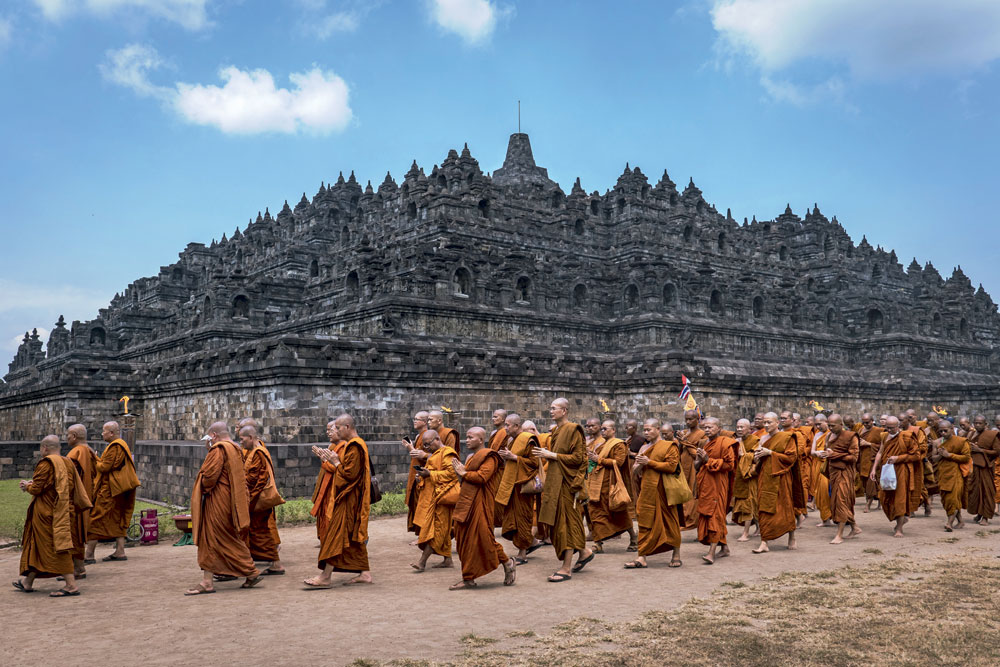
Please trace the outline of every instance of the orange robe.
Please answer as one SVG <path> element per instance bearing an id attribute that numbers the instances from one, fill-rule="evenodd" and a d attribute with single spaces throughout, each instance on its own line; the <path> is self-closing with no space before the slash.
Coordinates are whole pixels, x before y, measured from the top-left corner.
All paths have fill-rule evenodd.
<path id="1" fill-rule="evenodd" d="M 557 455 L 557 459 L 548 461 L 545 484 L 541 496 L 541 505 L 538 522 L 550 526 L 550 535 L 557 557 L 562 559 L 566 550 L 581 551 L 585 548 L 585 537 L 583 525 L 582 508 L 586 501 L 585 478 L 587 466 L 586 444 L 582 426 L 572 422 L 566 422 L 551 432 L 549 449 Z"/>
<path id="2" fill-rule="evenodd" d="M 702 544 L 726 544 L 727 531 L 726 518 L 728 506 L 730 472 L 734 469 L 735 463 L 733 446 L 736 442 L 733 438 L 719 435 L 708 442 L 704 447 L 709 458 L 697 469 L 697 516 L 698 538 Z"/>
<path id="3" fill-rule="evenodd" d="M 92 500 L 93 504 L 88 532 L 88 540 L 108 540 L 125 536 L 131 521 L 135 502 L 136 488 L 140 486 L 136 473 L 131 453 L 126 443 L 119 438 L 108 444 L 101 456 L 96 461 L 97 476 Z"/>
<path id="4" fill-rule="evenodd" d="M 802 462 L 808 454 L 811 443 L 807 441 L 805 434 L 797 427 L 788 430 L 794 440 L 795 448 L 798 459 L 795 465 L 799 475 L 799 484 L 801 487 L 801 492 L 796 497 L 801 497 L 802 501 L 794 506 L 793 511 L 796 517 L 808 514 L 807 500 L 809 495 L 806 483 L 802 481 L 802 477 L 809 477 Z"/>
<path id="5" fill-rule="evenodd" d="M 70 459 L 53 453 L 43 458 L 36 464 L 31 482 L 25 490 L 33 497 L 27 511 L 22 537 L 22 548 L 19 566 L 21 576 L 34 572 L 37 577 L 45 578 L 74 573 L 73 554 L 81 539 L 75 516 L 78 512 L 85 512 L 89 504 L 75 465 Z"/>
<path id="6" fill-rule="evenodd" d="M 262 442 L 258 441 L 257 445 L 245 456 L 245 476 L 248 492 L 248 503 L 250 510 L 250 523 L 248 537 L 248 544 L 251 555 L 256 561 L 279 561 L 278 547 L 280 539 L 276 526 L 275 508 L 259 511 L 255 510 L 255 506 L 262 492 L 270 485 L 273 478 L 273 463 L 269 452 Z"/>
<path id="7" fill-rule="evenodd" d="M 461 563 L 463 580 L 473 580 L 491 572 L 509 560 L 503 549 L 496 541 L 493 533 L 495 501 L 500 479 L 497 472 L 501 458 L 498 454 L 487 447 L 482 447 L 470 456 L 465 464 L 467 471 L 461 483 L 461 493 L 453 514 L 456 540 L 456 549 Z"/>
<path id="8" fill-rule="evenodd" d="M 321 542 L 329 526 L 329 517 L 331 516 L 334 498 L 333 487 L 333 480 L 336 469 L 333 465 L 321 460 L 321 469 L 318 475 L 312 498 L 313 505 L 310 514 L 316 518 L 317 537 Z M 341 454 L 346 441 L 329 444 L 328 449 Z M 411 462 L 411 470 L 413 465 Z"/>
<path id="9" fill-rule="evenodd" d="M 799 464 L 804 494 L 804 496 L 807 500 L 814 496 L 812 482 L 812 465 L 814 460 L 811 454 L 811 447 L 815 431 L 814 427 L 806 426 L 799 426 L 794 429 L 801 434 L 800 445 L 800 459 Z"/>
<path id="10" fill-rule="evenodd" d="M 796 527 L 796 517 L 795 508 L 804 505 L 803 491 L 799 477 L 798 463 L 799 459 L 798 448 L 794 432 L 781 431 L 761 441 L 761 445 L 773 452 L 762 460 L 758 477 L 758 517 L 761 540 L 768 541 L 776 539 L 787 533 L 794 531 Z"/>
<path id="11" fill-rule="evenodd" d="M 743 524 L 747 521 L 756 521 L 758 500 L 756 479 L 758 471 L 753 461 L 753 453 L 759 445 L 759 440 L 755 435 L 751 434 L 742 439 L 743 454 L 739 457 L 733 485 L 733 495 L 734 499 L 732 516 L 734 523 Z"/>
<path id="12" fill-rule="evenodd" d="M 430 473 L 428 478 L 419 477 L 416 483 L 417 495 L 417 502 L 413 519 L 418 535 L 418 545 L 422 550 L 429 543 L 436 554 L 446 557 L 451 557 L 452 525 L 452 516 L 454 505 L 442 502 L 455 486 L 459 484 L 460 480 L 452 464 L 457 458 L 457 453 L 449 447 L 441 447 L 428 458 L 425 466 Z"/>
<path id="13" fill-rule="evenodd" d="M 617 467 L 623 481 L 630 477 L 628 450 L 624 442 L 616 437 L 598 444 L 595 451 L 598 457 L 595 467 L 588 476 L 589 516 L 593 541 L 601 541 L 613 538 L 626 532 L 632 527 L 632 520 L 627 505 L 619 511 L 612 512 L 610 508 L 610 497 L 615 468 Z"/>
<path id="14" fill-rule="evenodd" d="M 544 541 L 551 541 L 550 534 L 550 529 L 548 525 L 539 522 L 539 516 L 542 505 L 542 494 L 539 493 L 534 496 L 535 532 L 537 539 Z M 537 437 L 538 439 L 540 448 L 549 449 L 551 438 L 551 433 L 539 433 Z M 547 472 L 549 463 L 547 459 L 543 459 L 538 463 L 543 474 Z"/>
<path id="15" fill-rule="evenodd" d="M 869 477 L 874 459 L 880 445 L 884 429 L 874 426 L 866 431 L 862 424 L 859 433 L 860 440 L 859 470 L 859 484 L 867 500 L 875 499 L 878 495 L 878 484 Z"/>
<path id="16" fill-rule="evenodd" d="M 517 549 L 526 549 L 531 546 L 534 540 L 532 529 L 534 521 L 534 506 L 536 494 L 522 494 L 521 489 L 526 482 L 533 480 L 538 471 L 538 460 L 531 455 L 532 447 L 539 446 L 538 439 L 534 434 L 521 431 L 510 446 L 510 451 L 518 457 L 516 461 L 506 463 L 502 472 L 495 498 L 498 507 L 502 509 L 501 536 L 505 539 L 511 540 Z"/>
<path id="17" fill-rule="evenodd" d="M 971 453 L 973 468 L 968 480 L 968 509 L 970 513 L 988 519 L 994 516 L 996 507 L 995 472 L 997 457 L 1000 453 L 1000 434 L 995 430 L 985 430 L 981 433 L 973 431 L 969 438 L 969 442 L 983 449 L 983 453 Z"/>
<path id="18" fill-rule="evenodd" d="M 690 501 L 684 504 L 683 511 L 684 521 L 683 530 L 697 529 L 697 490 L 696 471 L 694 467 L 694 461 L 699 443 L 706 437 L 703 429 L 697 428 L 693 431 L 682 431 L 682 435 L 679 439 L 680 455 L 680 462 L 682 471 L 694 496 Z"/>
<path id="19" fill-rule="evenodd" d="M 827 468 L 824 460 L 810 456 L 810 464 L 809 471 L 810 479 L 809 488 L 816 506 L 819 511 L 821 520 L 825 522 L 831 518 L 832 514 L 831 508 L 829 479 L 825 472 Z M 814 446 L 817 452 L 826 450 L 826 442 L 830 432 L 816 430 L 810 441 L 810 448 Z"/>
<path id="20" fill-rule="evenodd" d="M 856 432 L 844 428 L 838 437 L 831 433 L 827 438 L 826 449 L 829 454 L 825 460 L 830 491 L 829 500 L 832 520 L 836 523 L 854 523 L 855 488 L 857 472 L 856 466 L 859 453 L 859 439 Z"/>
<path id="21" fill-rule="evenodd" d="M 503 447 L 509 446 L 506 429 L 502 427 L 492 432 L 486 447 L 496 452 Z M 502 528 L 502 524 L 505 508 L 499 502 L 495 505 L 494 512 L 494 526 L 497 528 Z M 507 461 L 501 458 L 501 463 L 497 474 L 502 477 L 503 472 Z"/>
<path id="22" fill-rule="evenodd" d="M 334 497 L 330 513 L 327 517 L 329 526 L 322 540 L 318 560 L 318 567 L 323 570 L 326 565 L 331 565 L 334 571 L 359 573 L 370 569 L 367 550 L 368 524 L 370 509 L 371 478 L 367 445 L 363 439 L 356 436 L 344 444 L 342 453 L 338 453 L 341 461 L 333 473 L 332 490 Z"/>
<path id="23" fill-rule="evenodd" d="M 894 465 L 897 482 L 896 490 L 879 489 L 879 499 L 880 505 L 887 518 L 891 521 L 907 516 L 915 510 L 918 505 L 912 504 L 915 481 L 912 468 L 921 461 L 916 437 L 908 431 L 900 430 L 894 437 L 887 432 L 883 435 L 881 464 L 886 466 L 885 461 L 892 456 L 900 457 Z M 882 471 L 878 470 L 875 474 L 880 475 Z"/>
<path id="24" fill-rule="evenodd" d="M 200 468 L 192 493 L 191 503 L 193 539 L 198 548 L 198 564 L 202 570 L 219 575 L 257 577 L 258 572 L 254 565 L 247 542 L 250 520 L 246 480 L 240 447 L 226 439 L 211 446 Z"/>
<path id="25" fill-rule="evenodd" d="M 928 449 L 926 434 L 922 430 L 915 426 L 909 426 L 906 430 L 913 434 L 916 439 L 920 461 L 914 464 L 912 468 L 914 479 L 914 489 L 915 499 L 911 501 L 911 505 L 916 508 L 928 498 L 924 480 L 925 476 L 925 467 L 929 466 L 926 460 Z"/>
<path id="26" fill-rule="evenodd" d="M 967 439 L 952 434 L 940 447 L 948 451 L 953 456 L 950 458 L 942 458 L 938 463 L 937 477 L 943 505 L 946 512 L 949 516 L 964 508 L 966 504 L 965 482 L 962 467 L 971 464 L 971 451 Z"/>
<path id="27" fill-rule="evenodd" d="M 659 440 L 654 443 L 645 445 L 639 453 L 648 457 L 649 461 L 642 469 L 637 485 L 638 489 L 636 506 L 638 533 L 638 555 L 643 557 L 677 549 L 681 542 L 681 528 L 683 521 L 683 505 L 668 505 L 663 479 L 667 475 L 682 475 L 683 471 L 680 467 L 681 454 L 678 443 Z"/>
<path id="28" fill-rule="evenodd" d="M 404 501 L 408 509 L 407 516 L 407 530 L 414 533 L 419 532 L 419 527 L 415 526 L 413 520 L 418 502 L 417 492 L 415 487 L 417 479 L 416 468 L 424 464 L 419 459 L 411 457 L 408 469 L 408 475 L 404 498 Z M 420 429 L 417 434 L 414 440 L 414 447 L 422 450 L 422 437 L 427 429 Z"/>
<path id="29" fill-rule="evenodd" d="M 97 472 L 97 456 L 87 444 L 79 444 L 72 448 L 66 456 L 74 463 L 80 478 L 83 489 L 89 499 L 94 499 L 94 488 Z M 82 537 L 80 544 L 74 546 L 73 558 L 83 560 L 85 553 L 85 547 L 89 530 L 91 518 L 91 510 L 83 510 L 75 514 L 75 520 L 78 524 L 75 532 Z"/>

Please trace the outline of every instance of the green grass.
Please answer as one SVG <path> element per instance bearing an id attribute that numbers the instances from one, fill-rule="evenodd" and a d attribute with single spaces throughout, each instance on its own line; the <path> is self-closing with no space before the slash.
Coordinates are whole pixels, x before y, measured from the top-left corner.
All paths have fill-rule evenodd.
<path id="1" fill-rule="evenodd" d="M 0 484 L 0 543 L 20 541 L 27 508 L 32 497 L 18 488 L 18 480 L 2 480 Z M 276 519 L 279 526 L 287 526 L 314 522 L 316 520 L 309 514 L 313 504 L 309 498 L 290 499 L 284 504 L 276 508 Z M 142 509 L 156 509 L 158 513 L 160 538 L 178 537 L 180 534 L 171 518 L 178 513 L 186 513 L 186 510 L 177 511 L 158 505 L 137 501 L 135 508 L 136 516 Z M 371 507 L 371 516 L 386 516 L 405 513 L 406 509 L 402 493 L 386 493 L 380 502 Z"/>

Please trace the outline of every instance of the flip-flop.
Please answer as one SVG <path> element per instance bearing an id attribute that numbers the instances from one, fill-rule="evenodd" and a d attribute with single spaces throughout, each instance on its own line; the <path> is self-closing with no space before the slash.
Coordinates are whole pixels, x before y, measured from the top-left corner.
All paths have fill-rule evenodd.
<path id="1" fill-rule="evenodd" d="M 212 588 L 210 589 L 203 586 L 200 582 L 195 589 L 190 589 L 183 594 L 186 596 L 191 596 L 203 594 L 211 594 L 216 592 L 216 589 Z"/>
<path id="2" fill-rule="evenodd" d="M 592 551 L 591 555 L 584 559 L 580 560 L 573 566 L 572 571 L 573 573 L 577 573 L 581 571 L 588 564 L 595 558 L 596 552 Z"/>
<path id="3" fill-rule="evenodd" d="M 570 580 L 572 576 L 568 574 L 564 574 L 556 572 L 547 579 L 550 582 L 554 583 L 558 583 Z"/>
<path id="4" fill-rule="evenodd" d="M 261 572 L 261 576 L 282 576 L 287 572 L 284 570 L 273 570 L 269 568 Z"/>
<path id="5" fill-rule="evenodd" d="M 16 589 L 22 592 L 27 593 L 32 593 L 36 590 L 32 588 L 26 588 L 20 580 L 16 580 L 12 582 L 12 586 Z"/>
<path id="6" fill-rule="evenodd" d="M 546 546 L 546 542 L 540 542 L 530 546 L 526 550 L 526 554 L 531 554 L 536 550 L 545 546 Z"/>
<path id="7" fill-rule="evenodd" d="M 626 552 L 637 552 L 638 550 L 638 546 L 634 544 L 630 544 L 626 549 Z"/>
<path id="8" fill-rule="evenodd" d="M 516 565 L 523 565 L 527 563 L 529 559 L 525 558 L 517 557 L 514 559 Z"/>
<path id="9" fill-rule="evenodd" d="M 116 556 L 113 554 L 100 559 L 104 562 L 108 562 L 127 561 L 129 557 L 125 556 Z"/>
<path id="10" fill-rule="evenodd" d="M 667 566 L 673 568 L 678 568 L 682 566 L 682 561 L 678 560 L 679 561 L 670 561 Z"/>
<path id="11" fill-rule="evenodd" d="M 712 565 L 714 564 L 714 560 L 709 559 L 708 556 L 702 556 L 703 563 L 706 565 Z"/>
<path id="12" fill-rule="evenodd" d="M 57 598 L 61 597 L 80 596 L 80 590 L 74 591 L 69 591 L 65 589 L 60 589 L 49 594 L 49 597 Z"/>
<path id="13" fill-rule="evenodd" d="M 85 565 L 96 564 L 96 559 L 92 558 L 88 559 L 84 559 L 83 562 Z"/>
<path id="14" fill-rule="evenodd" d="M 263 576 L 259 575 L 253 578 L 248 578 L 240 587 L 244 589 L 249 589 L 254 587 L 261 582 Z"/>
<path id="15" fill-rule="evenodd" d="M 325 590 L 333 588 L 333 584 L 317 584 L 311 583 L 307 581 L 303 581 L 303 584 L 307 587 L 303 590 Z"/>
<path id="16" fill-rule="evenodd" d="M 219 575 L 213 574 L 213 580 L 217 582 L 225 582 L 234 581 L 240 577 L 229 575 Z"/>
<path id="17" fill-rule="evenodd" d="M 624 569 L 644 569 L 648 567 L 648 564 L 641 563 L 637 561 L 628 562 L 624 563 Z"/>
<path id="18" fill-rule="evenodd" d="M 478 584 L 473 580 L 462 580 L 464 581 L 454 584 L 448 588 L 450 590 L 463 590 L 477 588 Z"/>
<path id="19" fill-rule="evenodd" d="M 79 580 L 80 579 L 86 579 L 87 576 L 86 573 L 82 573 L 84 574 L 74 574 L 74 578 Z M 62 582 L 60 581 L 65 581 L 65 577 L 63 576 L 58 576 L 60 577 L 56 577 L 56 580 Z"/>

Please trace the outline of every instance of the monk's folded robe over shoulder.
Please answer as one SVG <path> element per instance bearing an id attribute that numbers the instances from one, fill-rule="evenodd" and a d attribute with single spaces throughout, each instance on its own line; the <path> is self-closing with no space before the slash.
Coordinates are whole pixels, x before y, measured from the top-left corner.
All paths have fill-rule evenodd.
<path id="1" fill-rule="evenodd" d="M 88 539 L 107 540 L 125 536 L 130 525 L 135 503 L 136 490 L 140 485 L 137 477 L 131 452 L 123 439 L 117 439 L 108 444 L 96 463 L 97 475 L 89 528 Z"/>
<path id="2" fill-rule="evenodd" d="M 565 550 L 585 550 L 585 537 L 582 513 L 583 503 L 587 502 L 585 479 L 588 461 L 584 433 L 581 425 L 571 422 L 566 422 L 551 432 L 549 448 L 558 458 L 548 460 L 546 478 L 541 497 L 541 505 L 538 522 L 549 526 L 549 535 L 558 558 L 562 559 Z"/>
<path id="3" fill-rule="evenodd" d="M 441 447 L 428 458 L 425 466 L 431 475 L 426 478 L 418 478 L 416 483 L 417 501 L 413 518 L 418 534 L 418 546 L 422 548 L 429 543 L 436 554 L 451 558 L 452 520 L 454 505 L 446 503 L 454 487 L 461 482 L 451 463 L 457 459 L 457 454 L 451 447 Z"/>
<path id="4" fill-rule="evenodd" d="M 512 541 L 517 549 L 526 549 L 532 545 L 534 540 L 532 529 L 534 522 L 534 509 L 536 494 L 523 494 L 521 490 L 524 484 L 534 479 L 538 471 L 539 462 L 532 454 L 532 448 L 539 446 L 538 437 L 529 432 L 520 432 L 510 446 L 510 451 L 518 457 L 516 461 L 509 461 L 505 463 L 496 494 L 496 502 L 502 510 L 501 537 Z"/>
<path id="5" fill-rule="evenodd" d="M 418 458 L 410 457 L 410 462 L 408 468 L 407 482 L 404 494 L 404 501 L 408 509 L 407 516 L 407 530 L 414 533 L 419 532 L 419 527 L 414 524 L 413 519 L 418 503 L 417 479 L 416 468 L 424 465 Z M 418 431 L 416 436 L 413 440 L 413 446 L 416 448 L 422 448 L 422 437 L 427 428 L 423 428 Z"/>
<path id="6" fill-rule="evenodd" d="M 250 523 L 248 497 L 241 448 L 227 439 L 211 446 L 200 468 L 192 493 L 191 506 L 193 539 L 198 548 L 198 564 L 201 569 L 219 575 L 254 577 L 258 575 L 246 541 Z"/>
<path id="7" fill-rule="evenodd" d="M 769 437 L 765 435 L 761 442 L 762 446 L 772 451 L 771 455 L 765 457 L 759 462 L 758 489 L 758 517 L 761 539 L 765 541 L 773 540 L 795 530 L 796 526 L 795 508 L 804 505 L 803 490 L 799 476 L 798 462 L 799 458 L 797 442 L 792 431 L 780 431 Z"/>
<path id="8" fill-rule="evenodd" d="M 836 523 L 853 523 L 855 519 L 854 506 L 856 495 L 857 460 L 859 455 L 859 437 L 855 431 L 844 429 L 838 436 L 831 433 L 827 438 L 826 449 L 829 453 L 826 459 L 827 475 L 829 480 L 831 519 Z"/>
<path id="9" fill-rule="evenodd" d="M 684 504 L 683 511 L 684 519 L 683 530 L 697 529 L 697 476 L 694 464 L 697 449 L 702 441 L 706 436 L 705 432 L 699 427 L 689 431 L 679 439 L 680 455 L 680 463 L 689 487 L 694 495 L 691 500 Z"/>
<path id="10" fill-rule="evenodd" d="M 703 544 L 726 544 L 727 529 L 726 518 L 728 507 L 730 473 L 734 467 L 734 459 L 733 446 L 736 442 L 733 438 L 719 435 L 708 442 L 705 447 L 708 458 L 697 471 L 697 512 L 698 539 Z"/>
<path id="11" fill-rule="evenodd" d="M 630 476 L 630 469 L 627 445 L 622 439 L 611 438 L 604 441 L 595 448 L 598 459 L 594 468 L 590 473 L 587 479 L 589 502 L 589 515 L 593 541 L 601 541 L 613 538 L 624 533 L 633 526 L 628 505 L 617 511 L 612 511 L 610 505 L 611 488 L 615 479 L 615 468 L 617 468 L 623 484 Z"/>
<path id="12" fill-rule="evenodd" d="M 751 434 L 742 439 L 744 454 L 738 458 L 736 473 L 734 477 L 733 495 L 734 499 L 732 517 L 734 522 L 740 524 L 757 519 L 757 468 L 753 460 L 753 453 L 759 445 L 759 440 L 756 436 Z"/>
<path id="13" fill-rule="evenodd" d="M 258 441 L 251 451 L 247 453 L 244 465 L 250 512 L 250 522 L 248 536 L 248 545 L 252 558 L 257 561 L 279 561 L 278 547 L 280 540 L 276 525 L 275 509 L 257 510 L 257 503 L 262 493 L 269 487 L 274 487 L 273 462 L 269 452 L 262 442 Z M 277 494 L 277 488 L 272 489 Z"/>
<path id="14" fill-rule="evenodd" d="M 94 489 L 97 473 L 97 456 L 87 444 L 78 444 L 68 452 L 67 457 L 74 463 L 81 481 L 82 488 L 91 504 L 94 497 Z M 73 558 L 83 561 L 85 554 L 85 548 L 89 533 L 92 512 L 88 509 L 76 513 L 75 520 L 78 525 L 75 529 L 80 536 L 80 544 L 74 548 Z"/>
<path id="15" fill-rule="evenodd" d="M 317 566 L 322 570 L 327 565 L 331 565 L 334 571 L 359 573 L 370 570 L 366 544 L 368 539 L 368 525 L 370 510 L 370 490 L 371 478 L 367 445 L 361 437 L 354 437 L 343 445 L 342 451 L 337 451 L 341 462 L 336 468 L 332 481 L 334 498 L 327 531 L 322 540 Z"/>
<path id="16" fill-rule="evenodd" d="M 978 446 L 984 451 L 971 453 L 973 467 L 968 479 L 968 509 L 970 513 L 988 519 L 994 518 L 996 505 L 995 482 L 995 469 L 998 455 L 1000 455 L 1000 439 L 996 430 L 986 430 L 979 432 L 973 430 L 968 439 L 970 443 Z"/>
<path id="17" fill-rule="evenodd" d="M 320 471 L 318 475 L 312 498 L 313 505 L 310 514 L 316 518 L 317 537 L 321 542 L 329 526 L 334 501 L 333 484 L 336 467 L 325 461 L 321 461 Z M 340 441 L 329 444 L 328 449 L 340 453 L 347 441 Z M 411 461 L 411 470 L 413 465 Z"/>
<path id="18" fill-rule="evenodd" d="M 967 439 L 956 435 L 949 435 L 939 447 L 951 453 L 951 458 L 942 458 L 938 463 L 937 472 L 938 484 L 945 512 L 950 515 L 966 507 L 966 501 L 965 482 L 962 467 L 971 464 L 971 450 Z"/>
<path id="19" fill-rule="evenodd" d="M 659 440 L 641 449 L 640 453 L 648 457 L 649 461 L 643 468 L 638 483 L 636 507 L 638 534 L 638 555 L 644 557 L 680 548 L 681 540 L 681 529 L 683 522 L 683 505 L 672 505 L 668 503 L 664 482 L 664 476 L 683 475 L 680 465 L 681 453 L 678 443 Z"/>
<path id="20" fill-rule="evenodd" d="M 896 490 L 879 489 L 880 505 L 888 519 L 892 521 L 910 515 L 918 506 L 912 503 L 915 482 L 913 468 L 920 460 L 916 437 L 908 431 L 900 430 L 894 436 L 887 432 L 883 436 L 881 465 L 888 465 L 886 461 L 893 456 L 898 457 L 894 467 L 897 481 Z"/>
<path id="21" fill-rule="evenodd" d="M 36 464 L 31 482 L 25 490 L 33 497 L 27 511 L 22 537 L 22 548 L 18 572 L 23 576 L 32 573 L 41 578 L 53 577 L 74 572 L 73 553 L 81 540 L 75 515 L 90 509 L 90 503 L 74 463 L 67 458 L 54 453 L 43 458 Z"/>
<path id="22" fill-rule="evenodd" d="M 499 466 L 501 460 L 498 452 L 482 446 L 466 462 L 466 473 L 462 480 L 460 495 L 453 514 L 455 528 L 456 548 L 461 564 L 463 580 L 472 580 L 488 574 L 509 560 L 503 549 L 494 538 L 494 516 L 497 491 L 500 485 Z"/>

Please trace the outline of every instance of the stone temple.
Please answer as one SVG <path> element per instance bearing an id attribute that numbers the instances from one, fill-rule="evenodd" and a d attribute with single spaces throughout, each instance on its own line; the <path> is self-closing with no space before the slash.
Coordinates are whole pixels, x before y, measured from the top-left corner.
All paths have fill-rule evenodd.
<path id="1" fill-rule="evenodd" d="M 704 411 L 728 419 L 786 405 L 806 413 L 809 399 L 856 416 L 862 410 L 944 405 L 954 413 L 991 409 L 1000 397 L 1000 346 L 996 304 L 957 268 L 946 280 L 931 264 L 902 266 L 893 251 L 853 242 L 840 224 L 813 207 L 802 218 L 789 208 L 772 220 L 737 221 L 708 203 L 692 180 L 680 190 L 665 171 L 656 183 L 628 165 L 610 190 L 587 194 L 578 181 L 566 192 L 534 160 L 527 134 L 512 134 L 504 164 L 489 175 L 465 147 L 426 172 L 414 162 L 399 184 L 388 173 L 377 189 L 344 177 L 272 215 L 269 211 L 210 246 L 192 242 L 155 276 L 137 279 L 88 322 L 56 323 L 45 351 L 37 335 L 26 334 L 0 389 L 0 441 L 33 440 L 81 421 L 95 434 L 125 393 L 141 419 L 136 437 L 152 441 L 196 440 L 212 420 L 252 415 L 260 420 L 270 443 L 323 442 L 326 419 L 346 409 L 356 415 L 363 437 L 389 442 L 408 432 L 412 411 L 443 405 L 453 409 L 452 426 L 486 425 L 492 409 L 502 406 L 548 424 L 545 408 L 556 394 L 570 397 L 577 419 L 597 413 L 602 398 L 619 417 L 655 415 L 680 422 L 680 374 L 688 375 Z"/>

